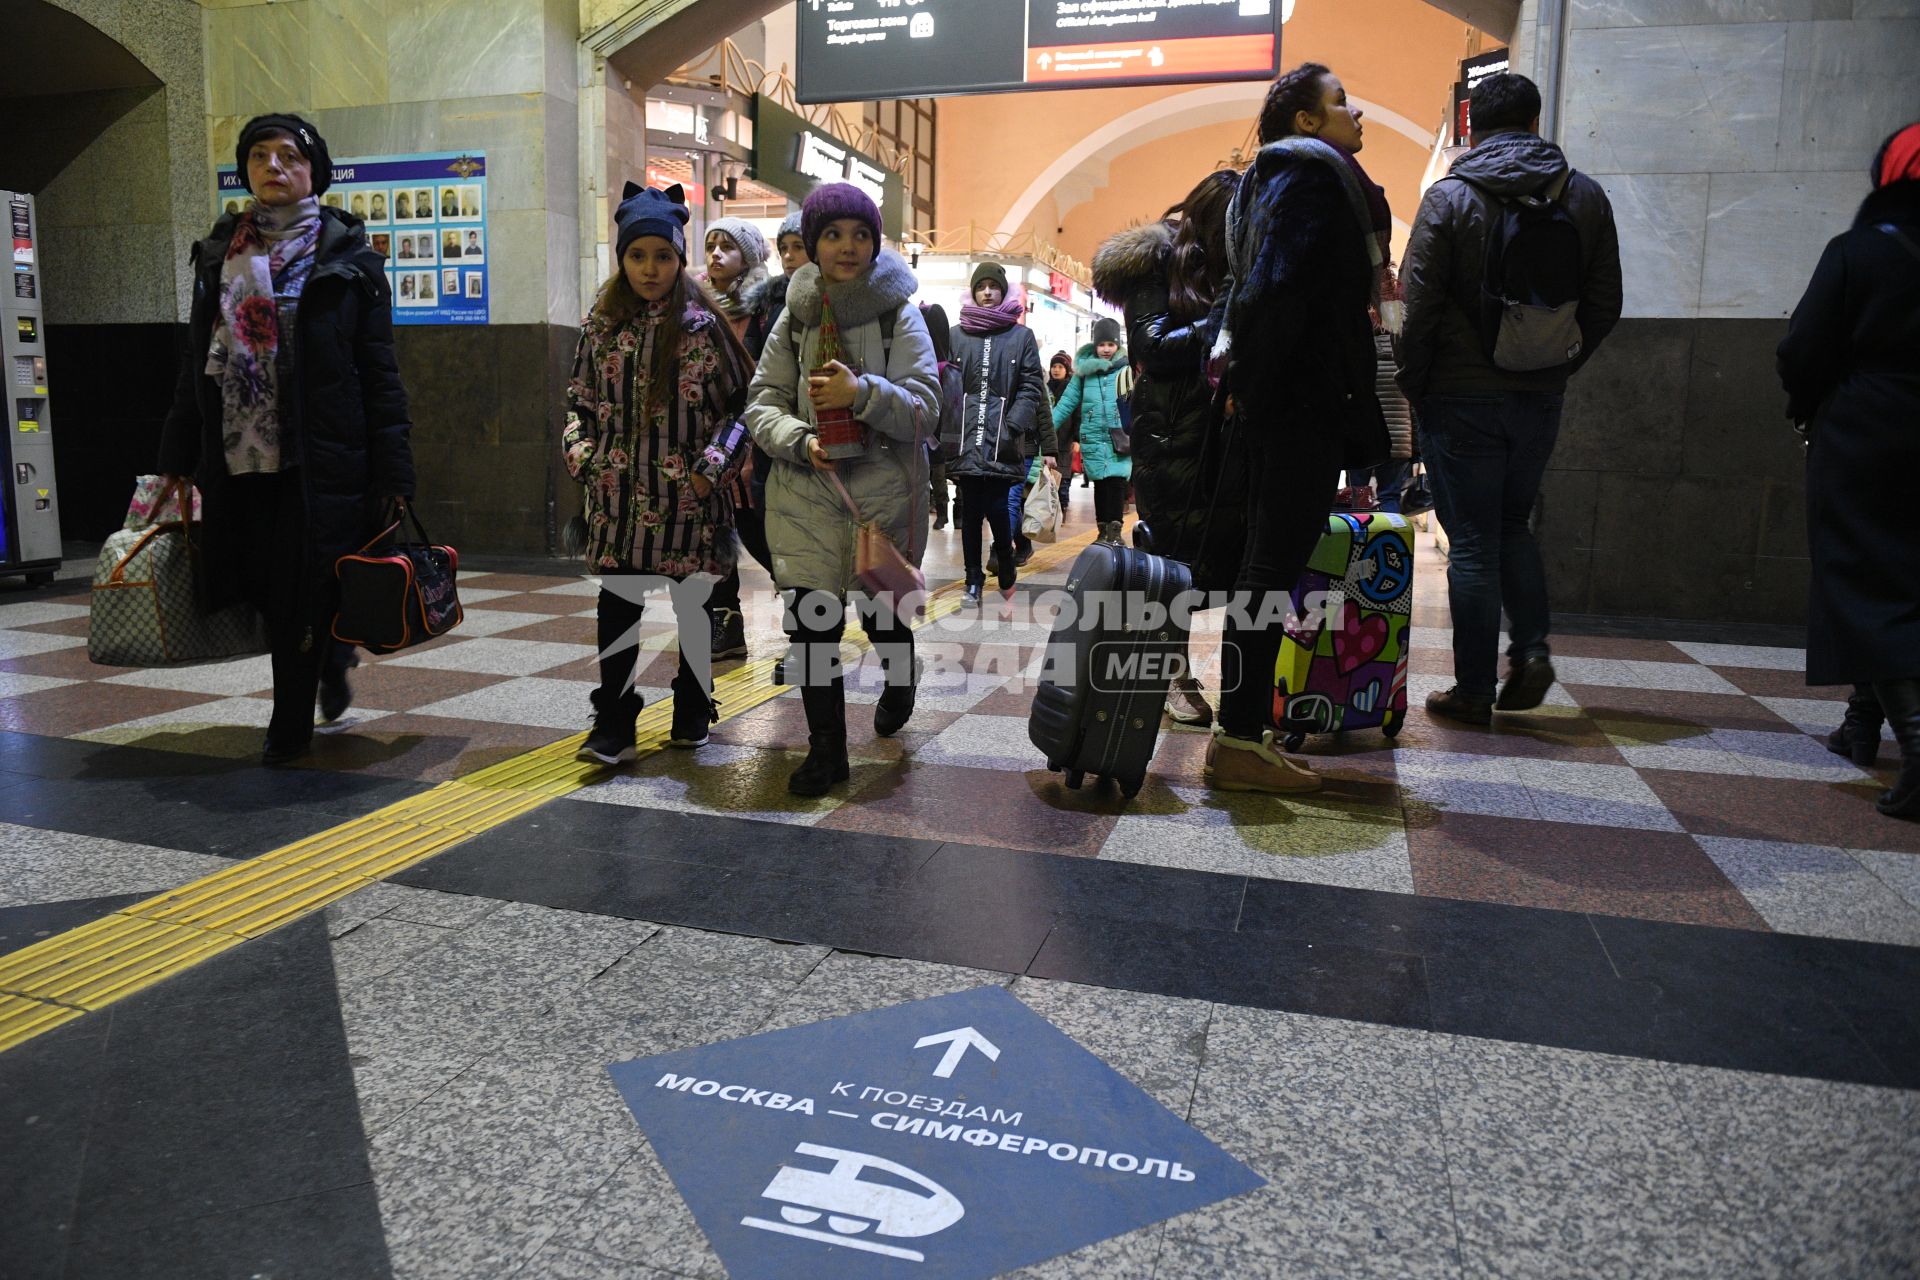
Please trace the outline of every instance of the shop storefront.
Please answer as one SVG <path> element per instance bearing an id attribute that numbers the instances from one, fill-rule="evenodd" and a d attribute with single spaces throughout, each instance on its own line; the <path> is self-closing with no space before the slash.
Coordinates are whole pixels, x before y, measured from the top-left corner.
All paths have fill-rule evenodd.
<path id="1" fill-rule="evenodd" d="M 861 151 L 763 94 L 754 98 L 756 155 L 754 172 L 760 184 L 786 194 L 797 208 L 818 185 L 845 181 L 865 190 L 881 210 L 884 236 L 896 247 L 904 237 L 910 208 L 904 180 L 875 157 Z"/>

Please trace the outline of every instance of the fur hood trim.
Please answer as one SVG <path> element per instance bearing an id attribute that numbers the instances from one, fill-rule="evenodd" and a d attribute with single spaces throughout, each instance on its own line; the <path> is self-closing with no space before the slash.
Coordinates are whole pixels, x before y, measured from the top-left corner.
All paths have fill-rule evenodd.
<path id="1" fill-rule="evenodd" d="M 759 312 L 764 308 L 770 312 L 775 311 L 784 306 L 791 277 L 786 275 L 775 277 L 766 275 L 764 269 L 760 278 L 742 291 L 742 300 L 750 311 Z"/>
<path id="2" fill-rule="evenodd" d="M 877 320 L 880 315 L 895 311 L 910 300 L 917 287 L 917 279 L 904 259 L 891 250 L 882 250 L 873 265 L 859 277 L 851 281 L 826 286 L 832 301 L 837 322 L 841 327 L 853 327 Z M 815 327 L 820 323 L 822 278 L 818 265 L 807 264 L 794 273 L 788 290 L 787 307 L 804 326 Z"/>
<path id="3" fill-rule="evenodd" d="M 1141 285 L 1165 280 L 1171 257 L 1174 228 L 1164 220 L 1116 233 L 1101 245 L 1093 260 L 1093 282 L 1096 293 L 1110 302 L 1121 305 Z"/>
<path id="4" fill-rule="evenodd" d="M 1129 362 L 1125 346 L 1120 347 L 1110 360 L 1102 360 L 1097 355 L 1095 343 L 1087 343 L 1079 349 L 1075 371 L 1079 376 L 1098 377 L 1126 368 Z"/>

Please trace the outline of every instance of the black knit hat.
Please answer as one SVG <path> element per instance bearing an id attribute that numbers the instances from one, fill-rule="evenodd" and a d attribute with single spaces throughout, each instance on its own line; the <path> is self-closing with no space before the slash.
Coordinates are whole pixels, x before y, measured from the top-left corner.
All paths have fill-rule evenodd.
<path id="1" fill-rule="evenodd" d="M 1092 332 L 1092 339 L 1095 344 L 1108 341 L 1119 343 L 1121 336 L 1121 329 L 1118 321 L 1110 317 L 1101 317 L 1095 321 Z"/>
<path id="2" fill-rule="evenodd" d="M 865 223 L 871 233 L 876 258 L 882 243 L 881 217 L 879 209 L 865 191 L 849 183 L 833 183 L 818 187 L 804 200 L 802 214 L 802 235 L 810 258 L 818 262 L 818 242 L 828 226 L 837 220 L 850 219 Z"/>
<path id="3" fill-rule="evenodd" d="M 998 284 L 1003 298 L 1009 291 L 1008 275 L 1003 265 L 988 260 L 977 265 L 972 274 L 970 285 L 970 294 L 978 289 L 983 280 L 990 280 Z"/>
<path id="4" fill-rule="evenodd" d="M 655 236 L 670 241 L 683 264 L 687 261 L 685 228 L 691 216 L 684 189 L 679 183 L 665 191 L 628 182 L 623 191 L 623 200 L 616 210 L 617 240 L 615 262 L 621 261 L 631 243 L 642 236 Z"/>
<path id="5" fill-rule="evenodd" d="M 251 191 L 248 175 L 248 155 L 253 145 L 270 132 L 284 132 L 292 138 L 296 147 L 312 168 L 313 195 L 319 197 L 330 187 L 332 178 L 332 162 L 326 142 L 312 125 L 300 117 L 289 114 L 268 114 L 254 117 L 243 126 L 238 136 L 235 155 L 238 174 L 243 184 Z"/>

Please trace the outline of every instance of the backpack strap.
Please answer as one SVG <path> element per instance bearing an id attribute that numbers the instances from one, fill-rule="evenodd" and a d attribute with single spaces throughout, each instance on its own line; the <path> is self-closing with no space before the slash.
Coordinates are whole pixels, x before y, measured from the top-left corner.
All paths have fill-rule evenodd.
<path id="1" fill-rule="evenodd" d="M 890 363 L 891 348 L 897 321 L 897 313 L 892 311 L 883 311 L 878 318 L 882 339 L 883 363 Z"/>

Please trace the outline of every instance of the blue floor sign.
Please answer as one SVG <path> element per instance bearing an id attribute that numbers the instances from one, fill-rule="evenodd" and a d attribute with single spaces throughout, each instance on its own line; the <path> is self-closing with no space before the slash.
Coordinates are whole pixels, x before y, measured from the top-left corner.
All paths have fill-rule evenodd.
<path id="1" fill-rule="evenodd" d="M 1038 1262 L 1256 1188 L 1264 1181 L 1002 988 L 986 988 L 614 1065 L 611 1076 L 733 1280 L 893 1277 L 976 1280 Z"/>

